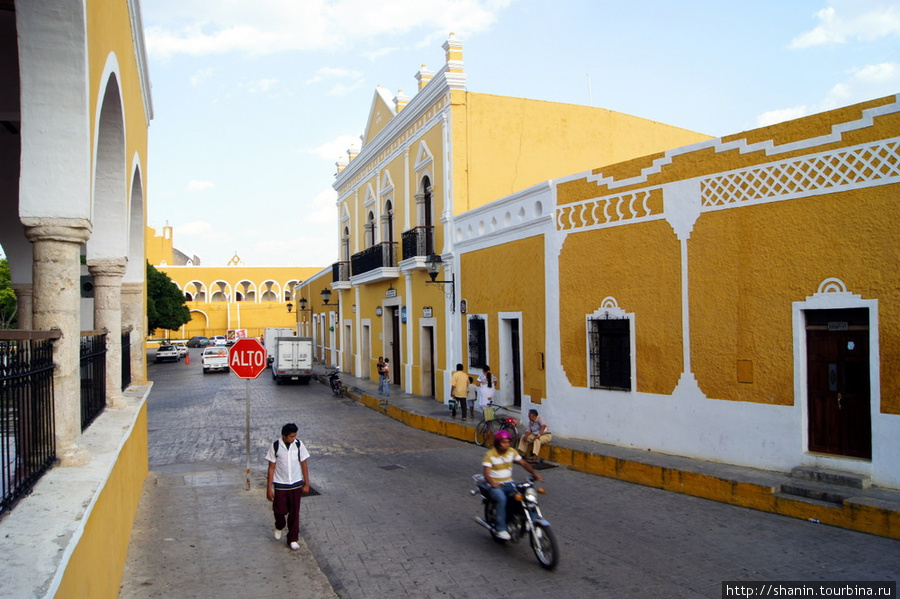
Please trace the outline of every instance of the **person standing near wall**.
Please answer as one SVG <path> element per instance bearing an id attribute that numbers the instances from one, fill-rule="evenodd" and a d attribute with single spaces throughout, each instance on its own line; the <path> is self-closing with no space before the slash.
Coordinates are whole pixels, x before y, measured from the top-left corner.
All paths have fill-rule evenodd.
<path id="1" fill-rule="evenodd" d="M 497 385 L 497 377 L 491 371 L 489 365 L 484 365 L 483 372 L 478 378 L 476 383 L 479 389 L 479 405 L 482 409 L 493 401 Z"/>
<path id="2" fill-rule="evenodd" d="M 379 393 L 388 396 L 390 395 L 389 391 L 390 379 L 390 371 L 389 358 L 384 358 L 381 373 L 381 380 L 379 386 Z"/>
<path id="3" fill-rule="evenodd" d="M 456 371 L 452 374 L 450 382 L 450 397 L 454 400 L 461 406 L 462 416 L 463 421 L 467 420 L 467 397 L 468 377 L 463 370 L 463 364 L 459 363 L 456 366 Z"/>

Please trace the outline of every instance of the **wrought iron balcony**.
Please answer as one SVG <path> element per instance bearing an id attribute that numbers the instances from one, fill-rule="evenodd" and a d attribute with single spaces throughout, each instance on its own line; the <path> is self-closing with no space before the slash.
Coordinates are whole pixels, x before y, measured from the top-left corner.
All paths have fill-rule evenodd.
<path id="1" fill-rule="evenodd" d="M 356 254 L 351 257 L 352 276 L 356 277 L 377 269 L 397 268 L 397 263 L 395 255 L 396 251 L 396 242 L 383 242 L 372 246 Z"/>
<path id="2" fill-rule="evenodd" d="M 418 226 L 402 233 L 402 259 L 405 260 L 419 256 L 428 256 L 433 253 L 434 243 L 434 226 Z"/>
<path id="3" fill-rule="evenodd" d="M 351 274 L 350 271 L 350 267 L 351 263 L 347 261 L 333 263 L 332 270 L 333 277 L 332 282 L 349 282 Z"/>

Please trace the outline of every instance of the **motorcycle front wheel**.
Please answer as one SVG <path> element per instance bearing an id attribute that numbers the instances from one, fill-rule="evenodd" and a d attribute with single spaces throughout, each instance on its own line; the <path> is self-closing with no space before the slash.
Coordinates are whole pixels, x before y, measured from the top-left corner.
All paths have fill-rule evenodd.
<path id="1" fill-rule="evenodd" d="M 531 545 L 535 555 L 541 566 L 548 570 L 552 570 L 556 567 L 559 557 L 557 541 L 553 532 L 549 526 L 541 523 L 535 522 L 531 536 Z"/>

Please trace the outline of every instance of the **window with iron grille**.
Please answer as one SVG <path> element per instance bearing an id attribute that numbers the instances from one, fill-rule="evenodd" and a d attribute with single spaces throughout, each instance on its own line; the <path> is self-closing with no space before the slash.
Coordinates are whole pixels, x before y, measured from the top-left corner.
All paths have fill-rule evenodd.
<path id="1" fill-rule="evenodd" d="M 590 388 L 597 389 L 624 390 L 628 391 L 632 390 L 631 374 L 630 331 L 630 320 L 626 318 L 616 319 L 602 319 L 588 318 L 588 327 L 590 371 Z"/>
<path id="2" fill-rule="evenodd" d="M 472 368 L 481 368 L 487 364 L 486 347 L 486 331 L 485 320 L 478 316 L 471 316 L 468 321 L 469 331 L 468 341 L 469 355 L 469 366 Z"/>

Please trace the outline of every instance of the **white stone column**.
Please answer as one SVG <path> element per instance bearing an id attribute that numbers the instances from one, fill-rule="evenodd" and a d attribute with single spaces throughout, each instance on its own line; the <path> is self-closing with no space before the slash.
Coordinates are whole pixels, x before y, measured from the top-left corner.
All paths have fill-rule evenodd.
<path id="1" fill-rule="evenodd" d="M 57 456 L 64 467 L 84 464 L 91 458 L 76 444 L 81 435 L 80 348 L 80 262 L 81 246 L 91 235 L 91 224 L 87 219 L 22 217 L 26 236 L 33 245 L 33 327 L 37 330 L 60 329 L 62 336 L 54 343 L 53 356 L 55 367 L 54 377 L 55 431 Z"/>
<path id="2" fill-rule="evenodd" d="M 146 346 L 145 342 L 146 334 L 146 319 L 144 283 L 124 283 L 121 288 L 122 304 L 122 322 L 123 328 L 131 327 L 131 349 L 130 353 L 131 365 L 131 378 L 132 384 L 139 384 L 147 382 L 146 359 Z"/>
<path id="3" fill-rule="evenodd" d="M 106 406 L 116 408 L 124 407 L 124 402 L 121 387 L 122 352 L 121 343 L 122 321 L 121 301 L 122 297 L 121 291 L 122 279 L 126 270 L 127 258 L 88 260 L 88 269 L 93 277 L 94 289 L 94 328 L 104 330 L 106 334 Z"/>
<path id="4" fill-rule="evenodd" d="M 33 286 L 30 284 L 13 284 L 12 286 L 17 298 L 17 328 L 23 330 L 33 330 Z"/>

